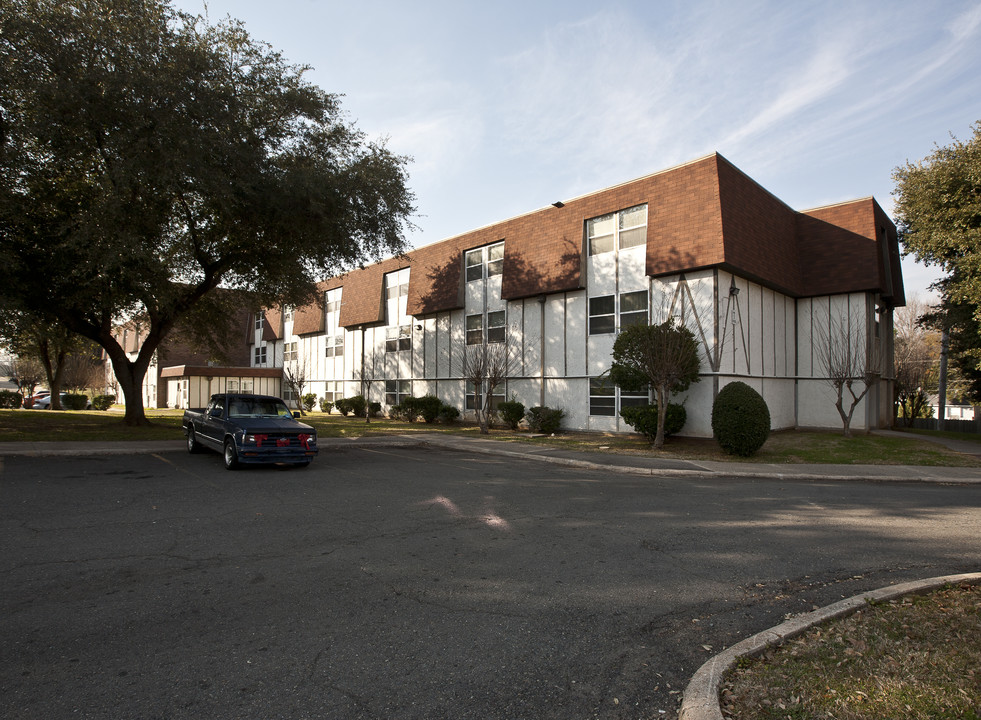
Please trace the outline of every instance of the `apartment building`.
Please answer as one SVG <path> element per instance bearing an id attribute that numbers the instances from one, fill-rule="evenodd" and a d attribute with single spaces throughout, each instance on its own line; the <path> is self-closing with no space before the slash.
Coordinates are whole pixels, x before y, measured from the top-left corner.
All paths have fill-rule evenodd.
<path id="1" fill-rule="evenodd" d="M 794 211 L 716 153 L 683 165 L 553 205 L 391 258 L 322 283 L 318 301 L 304 308 L 276 308 L 250 317 L 248 333 L 252 368 L 300 368 L 307 380 L 305 391 L 332 400 L 366 391 L 386 408 L 409 396 L 432 394 L 468 413 L 479 400 L 463 377 L 462 360 L 468 344 L 508 342 L 515 355 L 514 369 L 497 399 L 514 397 L 525 404 L 563 408 L 567 429 L 630 431 L 619 416 L 620 407 L 649 401 L 646 393 L 625 393 L 605 379 L 617 331 L 633 323 L 657 323 L 672 318 L 690 328 L 701 346 L 702 379 L 674 401 L 684 402 L 689 419 L 683 434 L 709 437 L 712 400 L 724 384 L 738 379 L 755 387 L 768 402 L 773 428 L 841 426 L 822 358 L 829 344 L 844 343 L 850 352 L 876 358 L 880 375 L 854 415 L 853 429 L 889 426 L 892 416 L 892 313 L 905 303 L 896 228 L 872 197 L 806 211 Z"/>

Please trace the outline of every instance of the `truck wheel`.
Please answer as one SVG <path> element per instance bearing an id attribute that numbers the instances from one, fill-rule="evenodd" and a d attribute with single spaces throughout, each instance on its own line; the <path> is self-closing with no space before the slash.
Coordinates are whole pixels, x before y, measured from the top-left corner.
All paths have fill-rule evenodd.
<path id="1" fill-rule="evenodd" d="M 223 453 L 224 463 L 227 470 L 236 470 L 239 466 L 236 447 L 233 440 L 226 440 Z"/>
<path id="2" fill-rule="evenodd" d="M 201 449 L 201 445 L 196 442 L 195 432 L 193 427 L 188 427 L 186 438 L 187 451 L 192 454 L 198 453 Z"/>

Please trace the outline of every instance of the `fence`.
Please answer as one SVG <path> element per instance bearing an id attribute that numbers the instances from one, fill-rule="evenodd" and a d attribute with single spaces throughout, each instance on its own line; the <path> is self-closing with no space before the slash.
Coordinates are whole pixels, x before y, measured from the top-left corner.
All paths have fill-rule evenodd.
<path id="1" fill-rule="evenodd" d="M 944 431 L 981 434 L 981 419 L 976 419 L 972 420 L 953 420 L 949 419 L 944 422 Z M 914 418 L 912 427 L 916 429 L 931 430 L 938 430 L 938 419 L 934 418 Z M 905 420 L 897 417 L 896 422 L 896 427 L 905 427 Z"/>

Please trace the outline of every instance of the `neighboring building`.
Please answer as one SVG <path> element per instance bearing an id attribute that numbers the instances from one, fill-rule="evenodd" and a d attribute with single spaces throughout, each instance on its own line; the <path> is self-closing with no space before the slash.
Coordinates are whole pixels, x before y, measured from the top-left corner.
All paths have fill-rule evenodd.
<path id="1" fill-rule="evenodd" d="M 370 380 L 369 397 L 388 407 L 406 397 L 431 393 L 465 411 L 474 408 L 474 391 L 461 377 L 460 361 L 467 344 L 511 339 L 518 352 L 517 369 L 499 396 L 565 410 L 564 427 L 583 430 L 630 431 L 617 414 L 622 406 L 649 400 L 617 390 L 605 379 L 617 330 L 633 322 L 657 323 L 673 317 L 693 330 L 702 350 L 702 380 L 675 401 L 684 401 L 689 419 L 683 433 L 709 437 L 712 400 L 724 384 L 739 379 L 758 389 L 769 405 L 773 428 L 841 427 L 819 355 L 828 337 L 852 336 L 862 353 L 872 350 L 882 356 L 881 376 L 854 416 L 854 430 L 891 425 L 893 414 L 892 313 L 905 302 L 895 226 L 872 197 L 802 212 L 792 210 L 718 154 L 470 232 L 323 282 L 318 303 L 292 311 L 273 310 L 253 316 L 249 322 L 250 363 L 255 368 L 301 367 L 308 381 L 305 390 L 331 400 L 360 393 L 362 376 Z"/>
<path id="2" fill-rule="evenodd" d="M 191 347 L 178 332 L 173 332 L 158 348 L 145 375 L 143 385 L 143 402 L 145 408 L 182 408 L 207 406 L 211 393 L 242 391 L 280 395 L 282 372 L 252 367 L 249 346 L 242 335 L 222 352 L 233 363 L 230 367 L 212 360 L 212 354 Z M 130 322 L 115 328 L 114 335 L 132 361 L 138 356 L 146 331 L 137 323 Z M 124 398 L 112 370 L 111 363 L 106 359 L 107 387 L 122 402 Z M 248 316 L 248 311 L 240 311 L 239 326 Z"/>

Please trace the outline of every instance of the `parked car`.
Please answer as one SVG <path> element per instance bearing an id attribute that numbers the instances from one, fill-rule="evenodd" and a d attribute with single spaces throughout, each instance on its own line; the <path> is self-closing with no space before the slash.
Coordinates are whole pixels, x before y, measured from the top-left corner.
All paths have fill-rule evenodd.
<path id="1" fill-rule="evenodd" d="M 307 466 L 318 452 L 316 429 L 298 421 L 282 399 L 272 396 L 244 394 L 214 394 L 207 408 L 185 410 L 182 424 L 189 452 L 194 453 L 206 448 L 222 453 L 226 469 L 232 470 L 245 463 L 286 463 L 301 467 Z"/>
<path id="2" fill-rule="evenodd" d="M 25 397 L 23 403 L 24 408 L 32 409 L 36 403 L 42 399 L 47 397 L 50 395 L 50 391 L 46 390 L 40 390 L 33 395 Z"/>
<path id="3" fill-rule="evenodd" d="M 47 395 L 39 400 L 33 405 L 33 409 L 50 409 L 51 401 L 50 392 Z M 69 393 L 61 393 L 60 395 L 61 405 L 63 409 L 66 407 L 66 398 Z M 92 408 L 91 400 L 87 399 L 85 409 L 88 410 Z"/>

